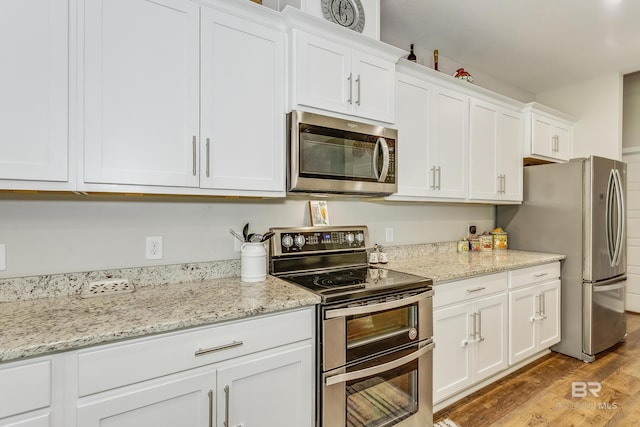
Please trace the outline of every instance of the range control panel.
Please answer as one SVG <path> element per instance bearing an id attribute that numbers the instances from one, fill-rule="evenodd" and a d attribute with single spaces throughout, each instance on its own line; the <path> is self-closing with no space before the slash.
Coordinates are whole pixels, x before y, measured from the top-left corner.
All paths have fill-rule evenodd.
<path id="1" fill-rule="evenodd" d="M 345 250 L 363 250 L 367 248 L 368 240 L 368 231 L 365 225 L 357 227 L 315 227 L 271 229 L 275 233 L 271 243 L 275 255 L 296 254 Z"/>

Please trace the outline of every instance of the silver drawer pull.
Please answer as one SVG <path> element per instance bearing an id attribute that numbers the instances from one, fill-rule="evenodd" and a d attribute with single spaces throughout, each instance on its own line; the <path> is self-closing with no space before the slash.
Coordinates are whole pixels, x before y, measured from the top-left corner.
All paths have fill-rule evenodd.
<path id="1" fill-rule="evenodd" d="M 478 288 L 468 289 L 466 291 L 467 293 L 471 293 L 481 291 L 486 289 L 486 287 L 476 287 Z"/>
<path id="2" fill-rule="evenodd" d="M 537 278 L 543 277 L 549 274 L 545 272 L 546 273 L 540 273 L 536 274 L 532 277 Z"/>
<path id="3" fill-rule="evenodd" d="M 241 346 L 243 345 L 243 341 L 232 341 L 234 342 L 214 347 L 213 347 L 206 349 L 200 349 L 194 353 L 196 357 L 219 351 Z"/>

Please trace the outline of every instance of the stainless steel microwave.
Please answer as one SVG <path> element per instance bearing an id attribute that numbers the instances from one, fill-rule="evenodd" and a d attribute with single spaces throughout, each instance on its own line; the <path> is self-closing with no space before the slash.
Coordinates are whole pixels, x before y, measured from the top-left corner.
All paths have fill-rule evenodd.
<path id="1" fill-rule="evenodd" d="M 397 147 L 397 130 L 379 126 L 299 111 L 292 111 L 288 116 L 289 131 L 288 146 L 288 192 L 370 195 L 388 195 L 397 191 L 396 159 Z"/>

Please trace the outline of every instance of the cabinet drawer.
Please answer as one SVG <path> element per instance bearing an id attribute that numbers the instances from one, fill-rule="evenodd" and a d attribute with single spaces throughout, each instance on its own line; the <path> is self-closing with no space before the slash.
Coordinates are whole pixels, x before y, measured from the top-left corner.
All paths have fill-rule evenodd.
<path id="1" fill-rule="evenodd" d="M 435 285 L 434 288 L 434 308 L 465 301 L 507 289 L 507 272 L 502 272 L 494 274 L 466 279 L 458 281 Z"/>
<path id="2" fill-rule="evenodd" d="M 560 262 L 554 262 L 552 263 L 546 264 L 509 271 L 509 288 L 516 288 L 521 286 L 539 283 L 549 280 L 560 278 Z"/>
<path id="3" fill-rule="evenodd" d="M 4 366 L 0 366 L 0 418 L 18 414 L 25 412 L 47 407 L 51 405 L 51 377 L 52 373 L 50 360 L 43 360 L 45 361 L 33 362 L 27 364 L 19 362 L 9 363 Z"/>
<path id="4" fill-rule="evenodd" d="M 283 345 L 312 338 L 314 310 L 310 308 L 301 310 L 239 321 L 186 331 L 159 335 L 152 338 L 143 338 L 121 343 L 106 345 L 78 352 L 78 369 L 79 395 L 83 396 L 193 368 Z"/>

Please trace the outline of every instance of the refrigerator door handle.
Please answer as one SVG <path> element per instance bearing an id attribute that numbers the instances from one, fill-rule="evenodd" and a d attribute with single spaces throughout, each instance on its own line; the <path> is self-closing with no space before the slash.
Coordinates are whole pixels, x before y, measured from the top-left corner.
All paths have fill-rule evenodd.
<path id="1" fill-rule="evenodd" d="M 617 225 L 616 248 L 616 253 L 614 257 L 615 265 L 619 265 L 623 253 L 624 247 L 623 247 L 625 236 L 625 230 L 626 226 L 625 221 L 625 207 L 622 180 L 618 169 L 614 169 L 614 179 L 616 191 L 617 213 Z"/>
<path id="2" fill-rule="evenodd" d="M 605 229 L 607 245 L 607 251 L 609 258 L 610 266 L 615 266 L 616 244 L 614 235 L 612 213 L 615 194 L 615 178 L 614 169 L 611 169 L 607 186 L 607 190 L 605 204 Z"/>
<path id="3" fill-rule="evenodd" d="M 626 285 L 627 275 L 617 277 L 613 278 L 599 282 L 585 282 L 585 284 L 591 285 L 595 292 L 601 292 L 613 289 L 619 288 Z"/>
<path id="4" fill-rule="evenodd" d="M 624 288 L 626 285 L 625 280 L 620 282 L 608 285 L 599 285 L 593 286 L 593 291 L 594 293 L 605 292 Z"/>

